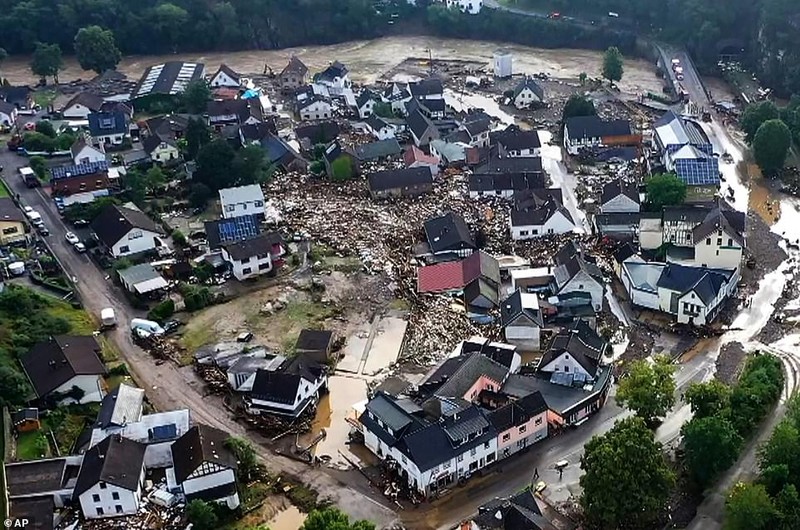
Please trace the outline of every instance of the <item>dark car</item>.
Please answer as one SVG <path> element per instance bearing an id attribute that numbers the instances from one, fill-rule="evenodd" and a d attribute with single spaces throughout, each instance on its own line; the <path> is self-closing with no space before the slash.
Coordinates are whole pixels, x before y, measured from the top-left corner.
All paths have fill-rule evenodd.
<path id="1" fill-rule="evenodd" d="M 46 226 L 42 225 L 38 225 L 37 228 L 38 233 L 43 236 L 47 236 L 49 235 L 49 231 Z"/>
<path id="2" fill-rule="evenodd" d="M 88 220 L 82 219 L 77 219 L 72 222 L 73 226 L 78 227 L 84 227 L 89 225 L 90 224 Z"/>
<path id="3" fill-rule="evenodd" d="M 179 320 L 173 319 L 174 320 L 169 320 L 163 323 L 162 327 L 166 333 L 171 333 L 176 331 L 184 323 Z"/>

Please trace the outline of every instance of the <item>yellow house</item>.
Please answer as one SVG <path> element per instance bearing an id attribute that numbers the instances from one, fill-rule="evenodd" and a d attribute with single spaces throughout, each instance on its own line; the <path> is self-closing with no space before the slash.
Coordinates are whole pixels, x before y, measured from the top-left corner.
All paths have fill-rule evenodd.
<path id="1" fill-rule="evenodd" d="M 6 245 L 20 241 L 25 240 L 25 217 L 23 213 L 10 198 L 0 198 L 0 245 Z"/>

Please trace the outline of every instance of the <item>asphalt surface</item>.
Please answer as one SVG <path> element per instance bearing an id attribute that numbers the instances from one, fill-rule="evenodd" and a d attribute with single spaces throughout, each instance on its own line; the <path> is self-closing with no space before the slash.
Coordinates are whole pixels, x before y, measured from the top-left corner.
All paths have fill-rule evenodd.
<path id="1" fill-rule="evenodd" d="M 72 278 L 85 309 L 98 320 L 101 309 L 108 307 L 114 308 L 119 323 L 117 328 L 106 332 L 108 338 L 113 341 L 135 380 L 147 393 L 148 398 L 158 410 L 190 409 L 193 423 L 204 423 L 235 435 L 250 438 L 272 473 L 293 475 L 318 490 L 321 496 L 329 498 L 354 518 L 371 520 L 386 525 L 397 519 L 396 515 L 388 508 L 369 497 L 366 480 L 347 488 L 326 472 L 313 471 L 305 464 L 277 455 L 266 447 L 266 440 L 257 433 L 249 431 L 234 418 L 217 396 L 204 396 L 204 385 L 191 367 L 179 367 L 170 362 L 157 366 L 151 356 L 133 343 L 128 324 L 132 318 L 141 317 L 142 313 L 132 309 L 121 292 L 107 275 L 94 264 L 87 254 L 78 254 L 64 238 L 70 228 L 65 225 L 54 204 L 41 188 L 28 189 L 17 174 L 17 168 L 27 166 L 27 159 L 9 151 L 3 145 L 0 154 L 0 164 L 6 167 L 1 176 L 11 191 L 18 196 L 23 205 L 31 206 L 40 213 L 51 234 L 44 239 L 68 275 Z"/>

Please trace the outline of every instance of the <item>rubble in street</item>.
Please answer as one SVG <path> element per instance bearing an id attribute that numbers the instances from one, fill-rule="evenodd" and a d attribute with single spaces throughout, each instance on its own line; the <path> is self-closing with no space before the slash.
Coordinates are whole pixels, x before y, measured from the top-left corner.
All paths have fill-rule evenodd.
<path id="1" fill-rule="evenodd" d="M 148 496 L 156 490 L 152 485 L 148 488 L 146 485 L 139 510 L 137 514 L 124 517 L 119 517 L 95 519 L 86 519 L 81 517 L 80 510 L 70 510 L 62 514 L 61 522 L 55 527 L 59 530 L 183 530 L 187 527 L 184 515 L 185 503 L 177 503 L 169 507 L 165 507 L 155 503 Z"/>

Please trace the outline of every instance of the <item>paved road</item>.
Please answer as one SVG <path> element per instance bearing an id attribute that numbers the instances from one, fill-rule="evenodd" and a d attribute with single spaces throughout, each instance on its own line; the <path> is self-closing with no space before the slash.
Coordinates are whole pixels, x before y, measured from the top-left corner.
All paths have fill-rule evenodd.
<path id="1" fill-rule="evenodd" d="M 688 92 L 690 101 L 701 107 L 709 107 L 710 101 L 704 89 L 701 79 L 689 54 L 683 49 L 679 48 L 663 43 L 655 44 L 661 53 L 667 70 L 667 74 L 672 77 L 675 82 L 680 83 Z M 681 82 L 676 80 L 670 66 L 672 59 L 679 59 L 684 70 L 684 78 Z"/>
<path id="2" fill-rule="evenodd" d="M 29 205 L 38 210 L 50 232 L 46 240 L 68 275 L 74 279 L 77 290 L 87 311 L 97 316 L 103 307 L 111 307 L 115 309 L 120 325 L 107 336 L 115 343 L 135 379 L 146 391 L 148 397 L 158 410 L 190 409 L 193 422 L 207 424 L 238 436 L 248 437 L 254 441 L 259 452 L 266 462 L 270 470 L 276 473 L 288 473 L 298 477 L 317 489 L 323 497 L 328 497 L 353 517 L 369 519 L 382 524 L 396 520 L 396 515 L 354 487 L 345 487 L 326 472 L 312 470 L 305 464 L 276 455 L 263 446 L 265 440 L 255 433 L 248 431 L 231 416 L 218 397 L 204 395 L 204 386 L 191 367 L 178 367 L 170 362 L 157 367 L 149 355 L 133 343 L 127 325 L 131 318 L 141 315 L 130 307 L 120 290 L 116 288 L 106 274 L 93 264 L 86 255 L 76 253 L 64 238 L 67 229 L 51 200 L 47 198 L 43 190 L 26 188 L 17 175 L 16 169 L 27 164 L 28 160 L 4 149 L 0 153 L 0 164 L 4 165 L 3 179 L 14 194 L 18 194 L 23 204 Z M 364 491 L 368 487 L 362 484 Z"/>

